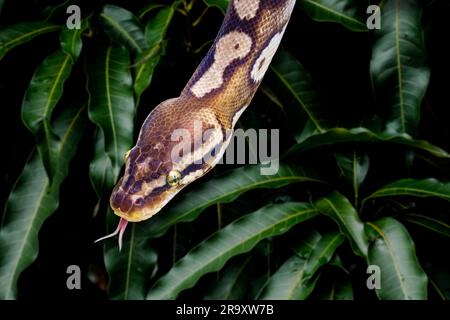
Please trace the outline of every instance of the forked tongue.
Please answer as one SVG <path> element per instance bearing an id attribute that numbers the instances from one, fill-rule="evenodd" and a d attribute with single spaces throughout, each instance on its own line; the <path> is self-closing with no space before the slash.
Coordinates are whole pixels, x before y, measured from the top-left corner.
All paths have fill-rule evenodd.
<path id="1" fill-rule="evenodd" d="M 94 241 L 94 243 L 116 236 L 118 233 L 119 237 L 118 239 L 119 247 L 119 251 L 121 251 L 122 245 L 122 241 L 124 232 L 128 223 L 128 222 L 126 219 L 122 218 L 120 218 L 119 224 L 114 232 L 110 234 L 100 238 Z"/>

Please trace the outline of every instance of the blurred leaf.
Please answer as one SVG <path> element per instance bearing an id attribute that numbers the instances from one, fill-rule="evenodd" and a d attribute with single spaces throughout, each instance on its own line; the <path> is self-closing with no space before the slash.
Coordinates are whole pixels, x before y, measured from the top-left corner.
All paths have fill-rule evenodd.
<path id="1" fill-rule="evenodd" d="M 4 0 L 0 0 L 0 14 L 1 14 L 3 7 L 4 4 Z"/>
<path id="2" fill-rule="evenodd" d="M 106 155 L 104 147 L 105 141 L 103 131 L 98 127 L 94 137 L 94 158 L 91 160 L 89 168 L 90 176 L 90 180 L 99 200 L 99 201 L 104 197 L 105 191 L 109 190 L 113 185 L 117 179 L 117 177 L 114 173 L 114 171 L 111 158 Z"/>
<path id="3" fill-rule="evenodd" d="M 361 221 L 358 213 L 345 196 L 337 192 L 334 192 L 326 197 L 320 199 L 316 202 L 316 206 L 320 211 L 322 213 L 330 217 L 337 223 L 342 234 L 343 234 L 350 240 L 354 253 L 364 258 L 367 257 L 368 240 L 364 230 L 364 225 Z"/>
<path id="4" fill-rule="evenodd" d="M 343 175 L 348 182 L 352 185 L 355 199 L 354 203 L 355 207 L 358 207 L 359 192 L 359 188 L 366 176 L 368 172 L 369 168 L 369 158 L 367 154 L 363 154 L 359 153 L 354 149 L 352 153 L 342 153 L 336 154 L 336 160 L 339 167 Z"/>
<path id="5" fill-rule="evenodd" d="M 49 5 L 48 5 L 43 9 L 41 10 L 40 15 L 44 21 L 48 21 L 61 14 L 66 14 L 66 10 L 67 8 L 70 4 L 70 0 L 61 0 L 59 1 L 51 1 Z"/>
<path id="6" fill-rule="evenodd" d="M 89 106 L 89 117 L 99 128 L 102 132 L 97 135 L 95 155 L 90 167 L 90 179 L 98 195 L 103 194 L 111 188 L 117 179 L 121 168 L 124 162 L 124 155 L 130 148 L 132 144 L 135 109 L 132 87 L 132 80 L 130 72 L 129 52 L 123 47 L 110 46 L 97 48 L 95 54 L 91 54 L 88 60 L 87 72 L 88 76 Z M 100 166 L 103 170 L 98 170 Z"/>
<path id="7" fill-rule="evenodd" d="M 203 0 L 204 3 L 209 7 L 216 7 L 218 8 L 225 14 L 227 10 L 229 0 Z"/>
<path id="8" fill-rule="evenodd" d="M 450 225 L 449 225 L 443 221 L 420 214 L 410 213 L 403 215 L 403 218 L 409 222 L 413 223 L 420 226 L 435 232 L 445 236 L 450 237 Z"/>
<path id="9" fill-rule="evenodd" d="M 346 300 L 354 300 L 353 288 L 349 277 L 341 272 L 338 276 L 333 277 L 329 283 L 324 283 L 318 282 L 318 288 L 320 288 L 322 292 L 320 293 L 319 298 L 322 300 L 339 300 L 337 301 Z"/>
<path id="10" fill-rule="evenodd" d="M 368 31 L 365 21 L 364 12 L 367 7 L 368 3 L 363 1 L 362 5 L 360 0 L 305 0 L 296 2 L 314 21 L 320 21 L 340 23 L 340 24 L 353 31 L 366 32 Z"/>
<path id="11" fill-rule="evenodd" d="M 376 293 L 381 300 L 418 300 L 427 299 L 427 277 L 417 259 L 415 251 L 415 246 L 405 227 L 393 218 L 384 218 L 375 222 L 366 224 L 366 231 L 370 239 L 368 258 L 369 265 L 377 265 L 380 269 L 380 289 L 376 289 Z"/>
<path id="12" fill-rule="evenodd" d="M 259 276 L 254 279 L 251 279 L 249 291 L 249 299 L 256 300 L 257 300 L 265 286 L 270 277 L 270 269 L 268 266 L 264 266 L 266 267 L 263 274 Z"/>
<path id="13" fill-rule="evenodd" d="M 310 279 L 312 275 L 309 275 L 309 279 L 305 279 L 305 270 L 313 250 L 322 237 L 318 232 L 313 229 L 304 235 L 298 243 L 293 246 L 294 255 L 286 260 L 275 272 L 274 274 L 269 276 L 256 299 L 269 299 L 273 298 L 274 300 L 305 299 L 312 291 L 319 277 L 315 277 L 314 279 Z"/>
<path id="14" fill-rule="evenodd" d="M 328 263 L 333 255 L 336 249 L 341 245 L 344 240 L 343 236 L 337 232 L 333 232 L 323 236 L 311 237 L 297 248 L 296 253 L 290 258 L 273 274 L 259 298 L 267 300 L 285 300 L 304 299 L 308 297 L 314 288 L 318 278 L 316 274 L 319 268 Z"/>
<path id="15" fill-rule="evenodd" d="M 350 275 L 350 274 L 349 270 L 345 267 L 339 255 L 337 254 L 333 256 L 333 257 L 329 263 L 330 266 L 333 266 L 337 268 L 343 272 L 348 275 Z"/>
<path id="16" fill-rule="evenodd" d="M 80 29 L 69 29 L 64 27 L 60 35 L 60 41 L 62 50 L 67 54 L 71 55 L 73 62 L 77 60 L 81 52 L 82 48 L 82 43 L 81 36 L 84 31 L 89 27 L 89 22 L 90 16 L 81 22 L 81 25 Z"/>
<path id="17" fill-rule="evenodd" d="M 150 3 L 140 10 L 138 14 L 138 19 L 141 20 L 145 17 L 146 14 L 150 13 L 150 12 L 163 7 L 167 7 L 165 5 L 161 4 L 154 3 Z"/>
<path id="18" fill-rule="evenodd" d="M 131 300 L 144 300 L 148 288 L 152 273 L 156 270 L 157 252 L 151 246 L 142 228 L 142 224 L 136 223 L 131 223 L 124 237 L 122 250 L 119 252 L 117 245 L 114 241 L 105 241 L 105 265 L 109 275 L 108 295 L 110 299 Z M 118 218 L 108 209 L 107 219 L 108 221 L 108 229 L 107 234 L 112 232 L 117 228 Z"/>
<path id="19" fill-rule="evenodd" d="M 239 260 L 228 266 L 221 272 L 220 276 L 210 289 L 208 291 L 204 298 L 206 300 L 241 300 L 246 298 L 246 286 L 248 282 L 248 277 L 249 275 L 245 272 L 251 260 L 251 256 L 238 257 L 240 258 Z"/>
<path id="20" fill-rule="evenodd" d="M 263 82 L 260 86 L 258 90 L 260 90 L 270 101 L 276 105 L 283 111 L 284 111 L 284 108 L 282 103 L 280 99 L 274 92 L 270 87 Z"/>
<path id="21" fill-rule="evenodd" d="M 428 85 L 430 76 L 430 70 L 426 63 L 425 47 L 421 23 L 422 9 L 418 0 L 386 0 L 381 10 L 382 28 L 375 31 L 375 38 L 372 51 L 372 58 L 370 66 L 372 78 L 382 105 L 389 108 L 386 127 L 387 131 L 392 133 L 396 132 L 414 134 L 420 119 L 420 106 Z"/>
<path id="22" fill-rule="evenodd" d="M 135 67 L 133 72 L 134 78 L 133 88 L 136 96 L 136 105 L 139 105 L 140 97 L 145 90 L 150 86 L 153 76 L 154 71 L 160 60 L 160 52 L 159 54 L 160 48 L 155 46 L 153 49 L 152 56 L 146 61 L 139 64 Z"/>
<path id="23" fill-rule="evenodd" d="M 297 142 L 301 142 L 306 137 L 316 133 L 323 133 L 327 126 L 324 114 L 320 107 L 319 98 L 309 74 L 300 63 L 289 53 L 285 51 L 279 51 L 275 57 L 271 65 L 271 69 L 275 75 L 278 83 L 275 88 L 277 95 L 281 101 L 291 129 Z M 311 128 L 306 134 L 304 128 Z M 310 122 L 310 126 L 305 125 Z"/>
<path id="24" fill-rule="evenodd" d="M 160 44 L 163 41 L 175 11 L 175 6 L 169 6 L 160 10 L 154 18 L 149 21 L 145 29 L 145 35 L 147 42 L 149 48 L 153 47 Z"/>
<path id="25" fill-rule="evenodd" d="M 17 291 L 16 286 L 17 280 L 22 271 L 34 261 L 38 253 L 38 233 L 45 220 L 58 209 L 60 187 L 68 173 L 70 162 L 75 153 L 86 123 L 84 107 L 77 110 L 74 108 L 65 110 L 54 123 L 55 133 L 59 139 L 57 150 L 57 169 L 51 186 L 42 162 L 37 152 L 35 150 L 9 195 L 4 211 L 4 214 L 0 231 L 0 299 L 17 299 Z"/>
<path id="26" fill-rule="evenodd" d="M 113 5 L 105 5 L 100 16 L 104 25 L 105 32 L 114 40 L 119 44 L 127 46 L 129 49 L 140 53 L 147 48 L 147 44 L 142 26 L 139 21 L 134 15 L 133 13 L 123 8 Z"/>
<path id="27" fill-rule="evenodd" d="M 426 197 L 435 197 L 450 201 L 450 183 L 444 183 L 432 178 L 427 179 L 418 180 L 414 179 L 402 179 L 386 185 L 382 187 L 363 200 L 364 202 L 370 199 L 389 196 L 403 196 Z"/>
<path id="28" fill-rule="evenodd" d="M 22 44 L 31 40 L 36 36 L 40 35 L 60 29 L 60 26 L 55 25 L 43 22 L 24 22 L 4 27 L 0 31 L 0 60 L 11 49 L 18 45 Z"/>
<path id="29" fill-rule="evenodd" d="M 444 150 L 425 141 L 412 139 L 409 135 L 405 134 L 375 133 L 360 127 L 351 129 L 337 128 L 330 129 L 321 134 L 314 135 L 308 138 L 304 141 L 293 146 L 285 155 L 288 156 L 315 148 L 327 146 L 334 146 L 341 143 L 359 143 L 363 142 L 370 143 L 388 143 L 401 145 L 415 149 L 424 151 L 438 158 L 450 158 L 450 155 Z"/>
<path id="30" fill-rule="evenodd" d="M 138 57 L 134 74 L 134 89 L 138 102 L 142 93 L 147 89 L 151 82 L 154 70 L 161 58 L 163 42 L 168 28 L 172 20 L 175 9 L 173 5 L 160 10 L 154 18 L 150 20 L 146 27 L 145 35 L 147 43 L 149 49 L 145 51 L 142 55 Z"/>
<path id="31" fill-rule="evenodd" d="M 38 68 L 34 74 L 29 86 L 26 91 L 22 105 L 22 120 L 35 137 L 39 152 L 51 183 L 55 173 L 58 155 L 57 149 L 58 147 L 58 138 L 55 134 L 50 124 L 52 114 L 55 107 L 62 96 L 64 84 L 71 72 L 72 68 L 71 56 L 59 50 L 46 58 Z"/>
<path id="32" fill-rule="evenodd" d="M 266 238 L 276 236 L 286 232 L 295 225 L 317 215 L 317 210 L 309 205 L 304 203 L 288 202 L 288 203 L 266 206 L 255 212 L 243 216 L 212 235 L 193 249 L 185 256 L 177 262 L 167 274 L 161 277 L 147 294 L 147 299 L 175 299 L 181 291 L 190 288 L 204 275 L 221 269 L 226 262 L 232 257 L 251 250 L 257 243 Z"/>
<path id="33" fill-rule="evenodd" d="M 261 175 L 259 165 L 249 166 L 245 166 L 228 172 L 218 177 L 197 185 L 196 189 L 184 194 L 172 205 L 159 214 L 153 217 L 147 226 L 146 231 L 147 236 L 152 237 L 158 237 L 164 234 L 172 225 L 182 222 L 187 222 L 195 220 L 202 211 L 213 204 L 230 202 L 234 200 L 239 196 L 248 191 L 261 188 L 279 188 L 294 183 L 309 181 L 321 182 L 315 175 L 304 171 L 298 167 L 281 164 L 276 175 Z"/>

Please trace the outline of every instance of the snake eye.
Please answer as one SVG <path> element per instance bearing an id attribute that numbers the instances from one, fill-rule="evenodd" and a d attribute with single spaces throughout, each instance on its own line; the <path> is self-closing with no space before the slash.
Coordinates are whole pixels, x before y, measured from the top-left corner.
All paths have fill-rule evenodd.
<path id="1" fill-rule="evenodd" d="M 131 150 L 131 149 L 127 151 L 124 155 L 125 162 L 127 160 L 130 154 Z"/>
<path id="2" fill-rule="evenodd" d="M 175 170 L 171 170 L 166 177 L 166 179 L 167 183 L 171 186 L 175 186 L 179 184 L 181 180 L 181 174 L 179 171 Z"/>

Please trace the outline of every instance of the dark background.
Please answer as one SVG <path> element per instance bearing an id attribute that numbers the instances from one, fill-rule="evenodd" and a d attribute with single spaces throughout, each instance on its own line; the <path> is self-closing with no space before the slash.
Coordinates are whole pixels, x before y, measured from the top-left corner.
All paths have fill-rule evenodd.
<path id="1" fill-rule="evenodd" d="M 70 167 L 69 175 L 62 185 L 59 209 L 44 224 L 39 237 L 40 246 L 38 259 L 19 277 L 19 299 L 59 299 L 63 298 L 106 299 L 105 285 L 106 275 L 103 265 L 102 245 L 94 245 L 93 241 L 105 233 L 105 209 L 101 209 L 98 216 L 94 218 L 93 213 L 97 199 L 88 177 L 89 164 L 93 156 L 93 133 L 96 127 L 90 123 Z M 369 70 L 371 51 L 371 33 L 353 33 L 338 24 L 313 22 L 304 12 L 296 9 L 281 45 L 287 49 L 302 63 L 312 76 L 322 97 L 331 108 L 328 112 L 338 116 L 343 126 L 355 126 L 367 116 L 367 110 L 377 111 L 373 101 Z M 0 62 L 1 132 L 1 151 L 3 163 L 0 167 L 1 184 L 0 203 L 2 208 L 15 180 L 20 173 L 34 144 L 33 137 L 21 122 L 20 112 L 23 95 L 35 70 L 45 57 L 59 47 L 58 32 L 41 36 L 9 52 Z M 178 95 L 195 69 L 206 50 L 196 54 L 187 50 L 184 41 L 191 41 L 193 49 L 200 47 L 204 42 L 213 39 L 220 26 L 223 16 L 219 10 L 211 9 L 198 27 L 187 31 L 185 17 L 176 14 L 168 34 L 168 43 L 166 55 L 157 68 L 150 88 L 142 95 L 135 127 L 139 128 L 149 111 L 161 101 Z M 431 68 L 431 82 L 425 100 L 421 123 L 425 136 L 429 141 L 449 150 L 449 129 L 446 114 L 449 103 L 449 31 L 450 12 L 447 0 L 435 3 L 423 18 L 428 53 L 434 58 L 429 61 Z M 19 22 L 42 19 L 41 10 L 59 1 L 6 1 L 0 20 L 0 27 Z M 86 50 L 85 49 L 65 87 L 65 95 L 59 105 L 85 100 L 87 94 L 85 88 L 85 76 L 83 68 Z M 285 126 L 284 120 L 275 107 L 267 104 L 267 100 L 259 91 L 252 105 L 253 113 L 243 116 L 244 121 L 252 121 L 253 114 L 265 114 L 272 119 L 274 128 Z M 116 4 L 134 12 L 146 5 L 146 1 L 92 1 L 78 1 L 83 14 L 87 12 L 99 13 L 104 3 Z M 81 266 L 83 279 L 82 290 L 69 291 L 66 287 L 66 268 L 73 264 Z M 170 231 L 165 237 L 154 241 L 162 243 L 171 241 Z M 51 21 L 64 24 L 64 12 Z M 99 38 L 84 39 L 84 46 L 89 46 L 90 41 L 103 41 Z M 200 2 L 192 16 L 199 14 L 203 8 Z M 178 254 L 183 255 L 183 247 Z M 421 241 L 417 245 L 420 251 Z"/>

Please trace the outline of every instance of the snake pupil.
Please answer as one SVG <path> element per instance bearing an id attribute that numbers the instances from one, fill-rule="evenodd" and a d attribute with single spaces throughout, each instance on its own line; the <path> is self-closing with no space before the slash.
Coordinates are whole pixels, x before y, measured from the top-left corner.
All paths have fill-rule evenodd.
<path id="1" fill-rule="evenodd" d="M 175 170 L 171 170 L 168 174 L 166 178 L 167 183 L 171 186 L 175 186 L 179 184 L 181 180 L 181 175 L 179 171 Z"/>

